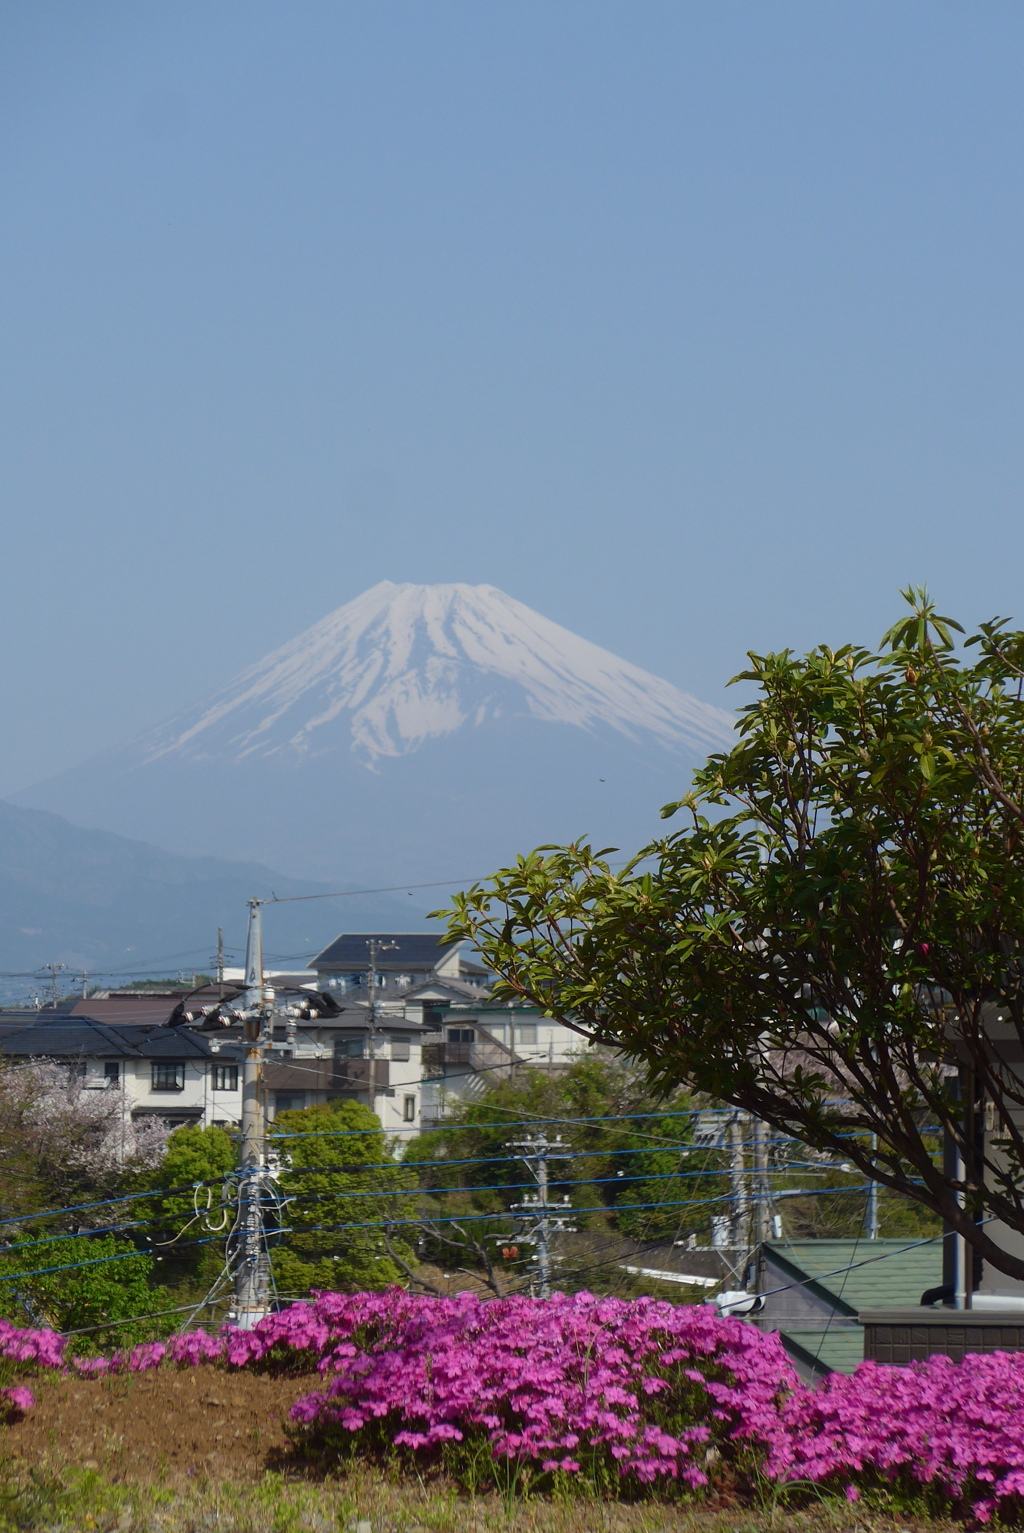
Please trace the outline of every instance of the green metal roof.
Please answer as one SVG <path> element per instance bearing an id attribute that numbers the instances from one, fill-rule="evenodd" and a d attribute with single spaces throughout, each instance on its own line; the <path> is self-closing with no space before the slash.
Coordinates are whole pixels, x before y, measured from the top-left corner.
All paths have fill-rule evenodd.
<path id="1" fill-rule="evenodd" d="M 852 1373 L 863 1358 L 863 1329 L 860 1325 L 845 1323 L 831 1326 L 827 1331 L 823 1325 L 817 1328 L 789 1327 L 780 1333 L 785 1347 L 795 1361 L 822 1371 Z"/>
<path id="2" fill-rule="evenodd" d="M 782 1267 L 791 1269 L 795 1277 L 812 1279 L 809 1289 L 834 1304 L 839 1313 L 852 1316 L 863 1310 L 918 1306 L 923 1292 L 942 1282 L 942 1257 L 941 1238 L 916 1246 L 910 1238 L 870 1240 L 767 1241 L 765 1249 Z"/>

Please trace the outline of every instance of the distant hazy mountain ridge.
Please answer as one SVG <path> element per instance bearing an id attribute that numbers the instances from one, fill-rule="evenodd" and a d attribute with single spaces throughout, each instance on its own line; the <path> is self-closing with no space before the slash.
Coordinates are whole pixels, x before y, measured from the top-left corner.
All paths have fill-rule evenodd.
<path id="1" fill-rule="evenodd" d="M 141 738 L 136 747 L 146 763 L 173 754 L 192 759 L 316 752 L 345 745 L 366 763 L 414 751 L 428 741 L 511 714 L 587 730 L 605 726 L 635 741 L 647 737 L 672 750 L 712 750 L 727 741 L 733 720 L 724 713 L 557 625 L 492 586 L 395 584 L 383 581 L 242 673 L 212 698 Z"/>
<path id="2" fill-rule="evenodd" d="M 259 865 L 212 858 L 187 858 L 107 832 L 83 829 L 54 814 L 18 807 L 0 800 L 0 996 L 30 993 L 29 971 L 49 962 L 65 963 L 70 971 L 161 973 L 209 968 L 219 926 L 236 960 L 244 951 L 248 897 L 275 895 L 284 902 L 268 909 L 266 923 L 268 963 L 284 955 L 294 964 L 317 949 L 342 925 L 397 925 L 404 930 L 423 926 L 420 910 L 411 911 L 390 896 L 288 902 L 288 897 L 322 893 L 329 886 L 292 880 Z"/>

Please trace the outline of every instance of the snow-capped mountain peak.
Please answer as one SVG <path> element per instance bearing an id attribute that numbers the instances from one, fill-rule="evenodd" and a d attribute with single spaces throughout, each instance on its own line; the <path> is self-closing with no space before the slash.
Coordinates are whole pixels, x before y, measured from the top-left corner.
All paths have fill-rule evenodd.
<path id="1" fill-rule="evenodd" d="M 140 740 L 142 759 L 236 759 L 290 754 L 305 756 L 345 746 L 371 767 L 379 758 L 405 755 L 431 740 L 510 715 L 655 742 L 671 752 L 705 753 L 731 742 L 731 716 L 557 625 L 491 585 L 384 583 L 375 585 L 239 675 L 212 697 Z"/>

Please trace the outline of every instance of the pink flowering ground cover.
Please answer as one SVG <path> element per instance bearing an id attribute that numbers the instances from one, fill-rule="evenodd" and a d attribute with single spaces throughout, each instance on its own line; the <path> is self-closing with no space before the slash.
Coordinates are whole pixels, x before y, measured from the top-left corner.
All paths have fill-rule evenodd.
<path id="1" fill-rule="evenodd" d="M 76 1358 L 67 1340 L 46 1330 L 21 1330 L 0 1320 L 0 1358 L 6 1359 L 7 1387 L 0 1388 L 0 1413 L 14 1421 L 33 1404 L 24 1376 L 56 1370 L 87 1376 L 208 1365 L 289 1373 L 320 1369 L 324 1387 L 295 1401 L 291 1414 L 298 1445 L 321 1453 L 405 1456 L 410 1462 L 441 1462 L 467 1484 L 504 1483 L 524 1474 L 538 1487 L 564 1476 L 582 1478 L 606 1492 L 632 1495 L 670 1486 L 698 1493 L 712 1481 L 781 1486 L 814 1483 L 854 1499 L 877 1492 L 916 1505 L 953 1504 L 978 1521 L 1024 1521 L 1024 1354 L 972 1355 L 959 1365 L 940 1357 L 904 1369 L 864 1363 L 853 1376 L 834 1375 L 816 1389 L 799 1383 L 777 1338 L 707 1307 L 558 1295 L 547 1301 L 418 1298 L 396 1288 L 383 1294 L 324 1294 L 268 1317 L 251 1331 L 192 1332 L 99 1358 Z"/>
<path id="2" fill-rule="evenodd" d="M 720 1317 L 711 1306 L 686 1307 L 650 1300 L 626 1302 L 582 1294 L 543 1301 L 515 1298 L 486 1303 L 469 1294 L 445 1301 L 392 1293 L 348 1310 L 340 1296 L 331 1296 L 332 1326 L 346 1333 L 325 1352 L 326 1388 L 297 1401 L 291 1414 L 309 1438 L 438 1456 L 464 1476 L 475 1466 L 526 1465 L 540 1474 L 584 1472 L 600 1485 L 628 1478 L 639 1485 L 672 1480 L 694 1489 L 709 1484 L 708 1464 L 760 1444 L 777 1421 L 782 1395 L 798 1383 L 780 1343 L 740 1320 Z"/>

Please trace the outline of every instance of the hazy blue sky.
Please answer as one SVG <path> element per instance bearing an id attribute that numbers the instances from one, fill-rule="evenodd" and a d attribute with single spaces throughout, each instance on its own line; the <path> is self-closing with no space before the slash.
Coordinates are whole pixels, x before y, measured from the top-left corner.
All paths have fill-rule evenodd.
<path id="1" fill-rule="evenodd" d="M 160 718 L 379 579 L 491 582 L 590 638 L 714 701 L 746 649 L 876 637 L 892 618 L 897 585 L 923 579 L 966 621 L 997 612 L 1024 617 L 1022 494 L 1024 6 L 1015 3 L 570 0 L 366 0 L 159 0 L 9 0 L 0 7 L 0 492 L 4 509 L 0 792 L 16 789 Z"/>

